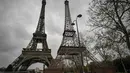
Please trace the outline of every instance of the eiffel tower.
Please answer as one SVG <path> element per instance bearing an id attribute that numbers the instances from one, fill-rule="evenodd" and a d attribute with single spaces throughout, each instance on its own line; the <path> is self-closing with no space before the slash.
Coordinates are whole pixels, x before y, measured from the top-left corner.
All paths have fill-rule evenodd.
<path id="1" fill-rule="evenodd" d="M 65 24 L 64 28 L 63 37 L 61 44 L 58 50 L 56 59 L 64 60 L 67 59 L 72 60 L 76 67 L 80 66 L 80 68 L 83 64 L 81 58 L 81 53 L 86 50 L 85 46 L 81 43 L 80 44 L 80 40 L 77 36 L 76 31 L 75 31 L 73 26 L 72 23 L 70 11 L 69 6 L 69 1 L 67 0 L 65 0 L 64 5 L 65 3 Z M 61 67 L 65 69 L 64 63 L 60 65 Z"/>
<path id="2" fill-rule="evenodd" d="M 77 72 L 81 71 L 81 73 L 83 73 L 83 63 L 84 65 L 83 61 L 83 57 L 89 58 L 90 59 L 95 62 L 99 61 L 98 60 L 98 59 L 94 57 L 94 55 L 89 52 L 86 48 L 82 41 L 81 42 L 78 36 L 78 32 L 76 35 L 76 32 L 72 24 L 71 16 L 69 6 L 69 1 L 67 0 L 65 0 L 64 5 L 65 3 L 65 22 L 63 36 L 61 44 L 57 52 L 57 54 L 56 58 L 52 60 L 51 64 L 48 69 L 47 68 L 45 72 L 50 73 L 48 72 L 53 71 L 53 73 L 57 73 L 56 72 L 64 70 L 64 72 L 66 68 L 65 65 L 66 64 L 68 63 L 64 63 L 64 60 L 68 59 L 72 61 L 73 63 L 71 63 L 71 65 L 73 64 L 73 67 L 76 67 L 74 68 L 78 70 L 75 71 L 79 71 Z"/>
<path id="3" fill-rule="evenodd" d="M 71 16 L 69 6 L 69 1 L 67 0 L 65 0 L 64 5 L 65 3 L 65 23 L 64 27 L 63 38 L 60 46 L 58 50 L 56 59 L 53 60 L 49 68 L 51 69 L 56 68 L 54 69 L 58 68 L 56 69 L 61 68 L 63 68 L 64 63 L 63 62 L 64 59 L 68 59 L 72 61 L 77 65 L 75 66 L 80 66 L 80 68 L 82 64 L 80 63 L 82 63 L 81 60 L 81 52 L 84 52 L 86 50 L 86 46 L 85 48 L 84 44 L 80 43 L 79 42 L 76 32 L 74 29 L 73 25 L 72 24 Z"/>
<path id="4" fill-rule="evenodd" d="M 79 37 L 78 39 L 77 36 L 76 31 L 75 31 L 73 26 L 72 23 L 70 11 L 69 6 L 69 1 L 66 0 L 65 3 L 65 24 L 64 29 L 62 42 L 60 46 L 57 54 L 59 55 L 63 55 L 68 54 L 66 55 L 74 54 L 78 54 L 84 51 L 85 50 L 85 46 L 83 44 L 79 43 L 79 39 L 78 41 Z"/>
<path id="5" fill-rule="evenodd" d="M 51 49 L 48 48 L 47 41 L 46 42 L 47 36 L 45 32 L 45 10 L 46 0 L 42 0 L 42 6 L 39 20 L 35 33 L 33 33 L 33 36 L 30 42 L 26 48 L 23 48 L 22 53 L 15 61 L 8 66 L 6 70 L 15 71 L 26 71 L 30 65 L 31 65 L 38 62 L 43 63 L 47 66 L 51 65 L 50 64 L 50 61 L 53 59 L 51 53 Z M 42 44 L 42 48 L 38 48 L 38 44 Z M 11 70 L 9 69 L 12 68 Z"/>

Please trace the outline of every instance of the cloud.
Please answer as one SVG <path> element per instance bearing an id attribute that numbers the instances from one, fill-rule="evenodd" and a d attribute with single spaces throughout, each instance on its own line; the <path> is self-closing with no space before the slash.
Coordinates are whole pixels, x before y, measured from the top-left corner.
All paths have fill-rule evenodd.
<path id="1" fill-rule="evenodd" d="M 41 6 L 41 0 L 0 0 L 0 67 L 5 66 L 5 67 L 13 61 L 20 55 L 22 48 L 26 47 L 30 41 L 30 40 L 32 37 L 32 32 L 33 34 L 35 30 L 38 22 Z M 46 31 L 47 35 L 48 35 L 47 40 L 49 47 L 50 48 L 52 49 L 52 55 L 56 57 L 56 53 L 61 43 L 62 39 L 62 35 L 64 28 L 64 1 L 62 0 L 47 0 L 46 11 L 46 19 L 45 23 L 46 27 Z M 88 8 L 88 1 L 86 0 L 70 0 L 70 8 L 72 19 L 73 20 L 75 19 L 77 14 L 82 13 L 85 17 L 87 6 Z M 78 22 L 83 24 L 84 19 L 83 18 L 79 20 L 80 21 Z M 82 25 L 81 28 L 85 27 Z M 85 30 L 80 30 L 83 31 Z"/>

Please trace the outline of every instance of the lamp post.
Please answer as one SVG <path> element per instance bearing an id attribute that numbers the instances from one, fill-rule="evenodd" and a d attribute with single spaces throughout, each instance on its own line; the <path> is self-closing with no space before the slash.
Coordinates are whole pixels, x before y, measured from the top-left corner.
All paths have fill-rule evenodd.
<path id="1" fill-rule="evenodd" d="M 79 32 L 77 19 L 82 17 L 82 15 L 80 13 L 78 16 L 77 14 L 76 20 L 73 21 L 72 25 L 75 25 L 74 21 L 75 22 L 76 22 L 77 33 L 78 37 L 78 47 L 80 48 L 81 47 L 80 42 Z M 80 52 L 81 56 L 81 63 L 82 67 L 81 72 L 82 73 L 84 72 L 84 67 L 83 60 L 83 56 L 82 51 Z"/>
<path id="2" fill-rule="evenodd" d="M 82 17 L 82 15 L 80 13 L 78 16 L 77 14 L 76 20 L 73 21 L 72 25 L 75 25 L 74 21 L 75 22 L 76 22 L 77 31 L 78 39 L 78 44 L 80 48 L 80 41 L 79 32 L 77 19 Z"/>

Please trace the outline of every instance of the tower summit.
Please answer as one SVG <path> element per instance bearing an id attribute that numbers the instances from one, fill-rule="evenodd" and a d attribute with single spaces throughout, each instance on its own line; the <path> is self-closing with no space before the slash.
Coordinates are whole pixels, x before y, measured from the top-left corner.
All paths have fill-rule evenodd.
<path id="1" fill-rule="evenodd" d="M 42 6 L 40 15 L 38 24 L 36 30 L 36 32 L 45 33 L 45 10 L 46 0 L 42 0 Z"/>
<path id="2" fill-rule="evenodd" d="M 70 11 L 69 6 L 69 1 L 67 0 L 64 2 L 65 6 L 65 25 L 64 30 L 70 30 L 70 31 L 74 30 L 72 25 L 70 24 L 72 23 Z"/>

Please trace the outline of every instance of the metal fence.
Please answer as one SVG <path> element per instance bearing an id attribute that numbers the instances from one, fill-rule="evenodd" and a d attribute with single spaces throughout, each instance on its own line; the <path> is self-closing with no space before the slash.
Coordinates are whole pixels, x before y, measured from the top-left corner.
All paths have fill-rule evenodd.
<path id="1" fill-rule="evenodd" d="M 34 71 L 21 71 L 19 72 L 0 72 L 1 73 L 38 73 Z"/>

